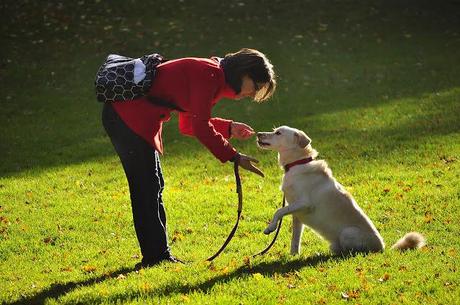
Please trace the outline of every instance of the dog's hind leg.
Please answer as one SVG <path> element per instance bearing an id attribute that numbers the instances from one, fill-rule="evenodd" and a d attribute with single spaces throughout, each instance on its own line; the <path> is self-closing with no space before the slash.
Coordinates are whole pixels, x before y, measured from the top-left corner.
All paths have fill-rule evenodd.
<path id="1" fill-rule="evenodd" d="M 292 229 L 291 248 L 291 255 L 295 255 L 300 253 L 301 241 L 301 239 L 304 227 L 303 223 L 302 223 L 296 215 L 293 215 Z"/>
<path id="2" fill-rule="evenodd" d="M 340 248 L 341 254 L 346 254 L 358 252 L 366 252 L 365 237 L 361 229 L 351 226 L 352 227 L 347 227 L 342 230 L 339 237 Z M 338 254 L 340 253 L 335 253 Z"/>
<path id="3" fill-rule="evenodd" d="M 301 210 L 305 213 L 308 209 L 312 209 L 311 208 L 308 204 L 298 203 L 293 203 L 281 208 L 276 211 L 272 220 L 265 230 L 264 231 L 265 234 L 269 234 L 274 231 L 276 230 L 277 223 L 280 219 L 286 215 L 292 214 L 297 212 Z"/>
<path id="4" fill-rule="evenodd" d="M 335 255 L 340 255 L 342 252 L 340 245 L 340 243 L 336 241 L 330 244 L 330 251 Z"/>

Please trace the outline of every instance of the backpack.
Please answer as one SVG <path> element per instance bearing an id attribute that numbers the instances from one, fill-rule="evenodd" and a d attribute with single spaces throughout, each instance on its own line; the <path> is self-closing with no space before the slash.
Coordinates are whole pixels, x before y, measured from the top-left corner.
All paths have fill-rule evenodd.
<path id="1" fill-rule="evenodd" d="M 96 97 L 99 102 L 109 103 L 116 101 L 127 101 L 141 97 L 146 97 L 152 103 L 156 105 L 172 109 L 180 112 L 184 112 L 184 110 L 171 102 L 152 96 L 147 95 L 156 74 L 156 67 L 160 64 L 167 61 L 161 55 L 154 53 L 137 59 L 114 54 L 110 54 L 98 70 L 95 81 Z"/>
<path id="2" fill-rule="evenodd" d="M 159 64 L 166 61 L 161 55 L 157 54 L 146 55 L 140 58 L 132 58 L 114 54 L 110 54 L 97 72 L 95 81 L 96 97 L 99 102 L 125 101 L 130 100 L 147 95 L 149 89 L 155 76 L 156 68 Z"/>

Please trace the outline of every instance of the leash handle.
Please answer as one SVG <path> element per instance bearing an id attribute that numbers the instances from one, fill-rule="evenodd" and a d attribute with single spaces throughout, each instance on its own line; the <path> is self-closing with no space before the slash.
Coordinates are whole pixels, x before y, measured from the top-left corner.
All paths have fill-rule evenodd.
<path id="1" fill-rule="evenodd" d="M 283 218 L 281 218 L 278 224 L 276 232 L 272 241 L 271 242 L 265 249 L 258 253 L 252 256 L 253 257 L 260 256 L 258 255 L 263 255 L 271 249 L 277 238 L 281 228 Z M 285 196 L 284 194 L 283 197 L 282 207 L 285 207 L 286 203 Z"/>
<path id="2" fill-rule="evenodd" d="M 221 247 L 215 254 L 210 257 L 205 260 L 207 261 L 211 261 L 218 257 L 221 253 L 226 247 L 233 237 L 236 231 L 241 217 L 243 202 L 242 190 L 241 181 L 239 174 L 239 169 L 238 160 L 234 160 L 234 171 L 236 183 L 236 191 L 238 194 L 238 201 L 237 220 L 232 230 L 222 246 Z"/>

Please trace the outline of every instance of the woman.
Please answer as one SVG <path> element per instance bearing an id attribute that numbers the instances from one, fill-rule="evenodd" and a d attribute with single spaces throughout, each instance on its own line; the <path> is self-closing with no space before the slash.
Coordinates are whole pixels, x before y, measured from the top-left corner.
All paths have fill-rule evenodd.
<path id="1" fill-rule="evenodd" d="M 167 107 L 153 103 L 144 97 L 129 101 L 109 103 L 104 104 L 102 118 L 104 127 L 111 140 L 123 166 L 129 185 L 134 224 L 142 255 L 142 261 L 136 267 L 149 267 L 164 261 L 179 262 L 171 255 L 167 240 L 165 211 L 162 199 L 164 184 L 159 156 L 163 152 L 162 133 L 162 123 L 169 120 L 172 111 L 179 109 L 179 130 L 183 134 L 195 137 L 221 162 L 233 161 L 243 168 L 263 176 L 262 172 L 250 162 L 258 162 L 254 158 L 238 153 L 227 140 L 231 137 L 246 140 L 254 134 L 254 130 L 246 124 L 220 118 L 211 118 L 211 108 L 222 98 L 238 99 L 249 97 L 258 102 L 266 101 L 275 92 L 276 82 L 273 67 L 263 53 L 252 49 L 242 49 L 235 53 L 228 54 L 223 58 L 183 58 L 162 63 L 157 68 L 154 81 L 148 94 L 169 103 L 174 107 Z"/>

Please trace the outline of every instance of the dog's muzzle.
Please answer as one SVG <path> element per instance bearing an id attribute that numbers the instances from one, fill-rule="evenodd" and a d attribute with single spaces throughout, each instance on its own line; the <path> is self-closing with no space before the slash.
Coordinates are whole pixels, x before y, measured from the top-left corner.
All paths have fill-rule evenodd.
<path id="1" fill-rule="evenodd" d="M 261 147 L 270 146 L 270 144 L 265 142 L 257 141 L 257 144 Z"/>
<path id="2" fill-rule="evenodd" d="M 261 132 L 257 133 L 257 142 L 258 146 L 262 147 L 266 146 L 270 146 L 270 143 L 266 142 L 264 142 L 264 139 L 266 135 L 265 133 L 259 133 Z"/>

